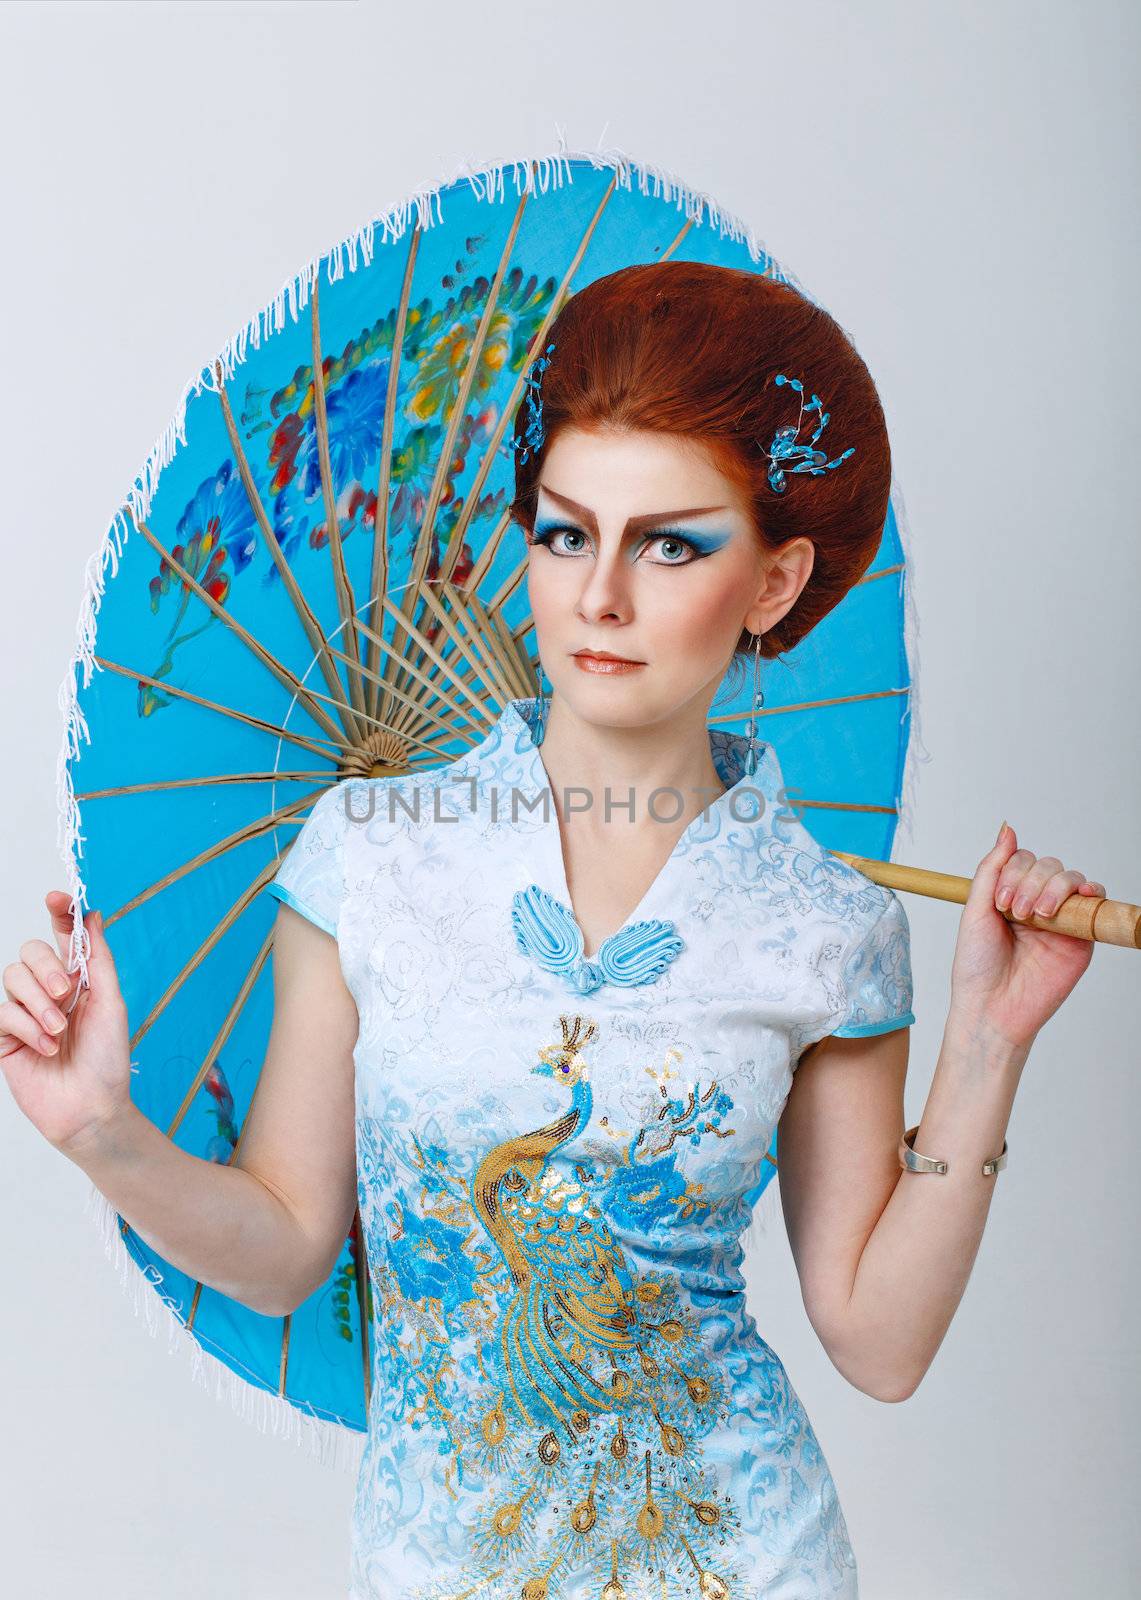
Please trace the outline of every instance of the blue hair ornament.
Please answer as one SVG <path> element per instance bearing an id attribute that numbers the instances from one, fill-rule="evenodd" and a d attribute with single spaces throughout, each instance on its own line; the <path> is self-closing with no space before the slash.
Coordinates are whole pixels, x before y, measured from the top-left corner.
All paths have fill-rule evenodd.
<path id="1" fill-rule="evenodd" d="M 525 463 L 530 454 L 541 449 L 544 438 L 542 411 L 542 399 L 540 387 L 542 375 L 550 363 L 550 356 L 556 346 L 551 342 L 545 352 L 533 362 L 526 384 L 525 406 L 527 422 L 519 457 L 520 463 Z"/>
<path id="2" fill-rule="evenodd" d="M 829 420 L 830 413 L 825 411 L 819 396 L 814 393 L 805 401 L 802 379 L 789 379 L 783 372 L 774 376 L 777 387 L 787 384 L 802 397 L 797 425 L 787 425 L 777 429 L 768 453 L 770 464 L 767 481 L 774 492 L 783 493 L 786 487 L 786 473 L 809 473 L 820 476 L 827 470 L 838 466 L 855 452 L 855 447 L 849 447 L 833 460 L 827 460 L 825 451 L 815 448 Z M 797 437 L 806 411 L 819 414 L 817 426 L 808 441 L 798 442 Z"/>

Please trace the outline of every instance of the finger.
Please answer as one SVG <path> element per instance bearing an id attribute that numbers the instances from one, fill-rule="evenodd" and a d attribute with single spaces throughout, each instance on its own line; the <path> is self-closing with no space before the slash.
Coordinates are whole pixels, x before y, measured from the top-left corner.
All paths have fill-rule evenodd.
<path id="1" fill-rule="evenodd" d="M 69 973 L 63 963 L 46 941 L 39 939 L 27 940 L 20 950 L 21 960 L 33 973 L 46 993 L 58 1001 L 66 997 L 77 974 Z"/>
<path id="2" fill-rule="evenodd" d="M 994 845 L 981 859 L 976 869 L 968 895 L 968 903 L 983 899 L 992 905 L 997 881 L 1015 850 L 1017 842 L 1014 830 L 1005 821 Z"/>
<path id="3" fill-rule="evenodd" d="M 1098 882 L 1088 880 L 1079 885 L 1077 892 L 1091 894 L 1095 894 L 1103 898 L 1106 897 L 1106 890 L 1104 885 Z"/>
<path id="4" fill-rule="evenodd" d="M 26 1045 L 40 1055 L 54 1055 L 58 1050 L 58 1041 L 43 1031 L 33 1015 L 14 999 L 0 1003 L 0 1058 L 6 1057 Z"/>
<path id="5" fill-rule="evenodd" d="M 1032 908 L 1031 915 L 1046 917 L 1052 916 L 1064 900 L 1072 894 L 1084 880 L 1084 874 L 1074 868 L 1053 874 L 1040 892 Z"/>
<path id="6" fill-rule="evenodd" d="M 40 983 L 36 975 L 25 962 L 17 962 L 6 967 L 3 972 L 3 981 L 5 990 L 10 999 L 22 1005 L 37 1021 L 42 1030 L 50 1037 L 60 1034 L 66 1029 L 66 1018 Z"/>
<path id="7" fill-rule="evenodd" d="M 1016 888 L 1010 907 L 1011 915 L 1020 920 L 1028 918 L 1032 913 L 1035 904 L 1045 887 L 1063 865 L 1057 857 L 1040 857 L 1034 863 L 1022 877 Z"/>
<path id="8" fill-rule="evenodd" d="M 65 970 L 70 970 L 72 936 L 75 923 L 73 898 L 66 891 L 54 890 L 48 892 L 45 898 L 59 954 L 63 962 Z M 86 917 L 82 920 L 86 926 Z"/>
<path id="9" fill-rule="evenodd" d="M 994 904 L 1001 910 L 1005 910 L 1009 905 L 1027 873 L 1034 865 L 1037 859 L 1034 853 L 1022 847 L 1010 854 L 996 877 L 994 896 Z"/>

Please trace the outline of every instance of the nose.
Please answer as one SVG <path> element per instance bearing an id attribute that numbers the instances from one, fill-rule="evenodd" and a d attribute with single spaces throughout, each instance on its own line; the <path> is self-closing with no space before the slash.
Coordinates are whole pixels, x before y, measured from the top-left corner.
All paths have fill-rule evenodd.
<path id="1" fill-rule="evenodd" d="M 580 618 L 587 622 L 602 620 L 629 622 L 633 614 L 631 574 L 628 563 L 619 552 L 608 555 L 604 553 L 592 562 L 582 564 L 586 573 L 578 598 L 576 609 Z"/>

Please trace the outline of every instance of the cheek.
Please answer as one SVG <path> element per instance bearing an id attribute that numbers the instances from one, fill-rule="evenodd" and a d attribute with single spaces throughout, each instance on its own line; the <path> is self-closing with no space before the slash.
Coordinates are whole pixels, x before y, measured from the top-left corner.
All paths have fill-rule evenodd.
<path id="1" fill-rule="evenodd" d="M 643 621 L 655 633 L 666 635 L 692 653 L 716 655 L 720 653 L 730 633 L 736 638 L 739 628 L 737 620 L 741 598 L 740 582 L 695 571 L 668 585 L 664 582 L 643 595 L 641 609 Z"/>
<path id="2" fill-rule="evenodd" d="M 586 560 L 553 557 L 541 548 L 530 554 L 526 577 L 528 599 L 538 633 L 553 637 L 563 628 L 575 626 L 575 615 L 590 568 Z"/>
<path id="3" fill-rule="evenodd" d="M 568 604 L 567 584 L 554 561 L 543 559 L 542 552 L 537 552 L 529 558 L 526 578 L 527 590 L 531 611 L 539 632 L 557 625 L 560 617 L 565 614 Z"/>

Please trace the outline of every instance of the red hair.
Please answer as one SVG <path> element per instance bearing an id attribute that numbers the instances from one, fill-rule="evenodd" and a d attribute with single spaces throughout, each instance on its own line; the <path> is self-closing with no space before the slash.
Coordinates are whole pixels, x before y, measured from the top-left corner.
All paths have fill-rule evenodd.
<path id="1" fill-rule="evenodd" d="M 794 647 L 845 595 L 871 564 L 880 545 L 890 497 L 891 459 L 885 419 L 872 377 L 847 334 L 829 314 L 789 286 L 746 270 L 680 260 L 634 265 L 600 278 L 576 292 L 559 312 L 544 342 L 555 346 L 540 380 L 544 444 L 520 463 L 530 408 L 521 403 L 515 415 L 515 520 L 532 534 L 544 453 L 560 429 L 610 426 L 672 434 L 699 444 L 748 504 L 761 545 L 771 552 L 796 537 L 809 537 L 816 551 L 812 575 L 789 612 L 762 636 L 760 654 L 772 658 Z M 768 453 L 778 427 L 796 423 L 801 396 L 773 381 L 778 371 L 804 381 L 806 397 L 818 392 L 831 419 L 819 443 L 830 459 L 852 445 L 855 454 L 823 475 L 787 473 L 783 494 L 770 488 Z M 805 442 L 819 418 L 807 411 L 797 440 Z M 754 637 L 744 630 L 735 652 L 751 651 Z"/>

